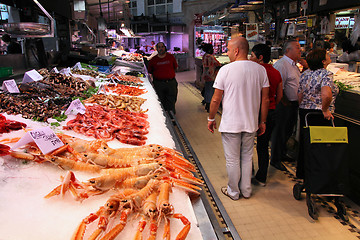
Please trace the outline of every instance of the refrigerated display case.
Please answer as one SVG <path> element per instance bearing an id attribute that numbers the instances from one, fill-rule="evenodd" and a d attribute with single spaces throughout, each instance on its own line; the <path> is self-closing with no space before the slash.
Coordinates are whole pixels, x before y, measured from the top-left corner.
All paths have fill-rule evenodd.
<path id="1" fill-rule="evenodd" d="M 44 195 L 61 182 L 59 176 L 64 175 L 64 170 L 56 167 L 49 163 L 26 163 L 6 157 L 0 157 L 2 171 L 0 178 L 5 181 L 1 186 L 1 192 L 6 194 L 0 195 L 3 203 L 1 207 L 4 218 L 0 225 L 0 229 L 3 236 L 11 236 L 19 239 L 33 236 L 39 239 L 63 239 L 70 238 L 72 233 L 83 218 L 96 211 L 105 203 L 110 193 L 87 199 L 81 202 L 76 201 L 66 194 L 49 199 L 44 199 Z M 116 66 L 117 70 L 123 73 L 136 70 L 144 73 L 143 81 L 147 92 L 145 97 L 148 101 L 144 107 L 148 109 L 146 113 L 149 117 L 150 126 L 148 139 L 148 143 L 156 143 L 173 148 L 182 153 L 184 157 L 193 163 L 196 167 L 196 176 L 205 182 L 199 197 L 192 197 L 180 201 L 180 205 L 174 204 L 175 210 L 179 209 L 182 205 L 180 212 L 187 216 L 191 222 L 191 231 L 186 239 L 241 239 L 210 183 L 195 154 L 176 120 L 175 116 L 170 116 L 162 110 L 161 106 L 152 87 L 144 64 L 137 63 L 133 69 L 131 64 L 124 66 Z M 32 129 L 49 125 L 45 122 L 35 122 L 31 119 L 24 119 L 17 115 L 5 115 L 11 119 L 25 121 Z M 120 238 L 134 234 L 137 224 L 131 218 Z M 1 135 L 1 141 L 5 138 L 21 137 L 25 132 L 17 133 L 13 131 L 12 135 Z M 88 179 L 92 174 L 76 172 L 76 176 L 83 180 Z M 180 229 L 184 226 L 179 219 L 171 222 L 175 229 Z M 125 145 L 112 141 L 108 143 L 110 147 L 127 147 Z M 62 133 L 69 134 L 75 137 L 82 137 L 78 133 L 61 130 Z M 21 200 L 26 202 L 19 207 L 17 203 Z M 22 227 L 22 231 L 14 231 L 17 227 Z M 194 218 L 189 217 L 190 211 L 194 213 Z M 47 228 L 46 232 L 42 231 L 43 227 Z M 46 223 L 51 221 L 51 227 Z M 15 210 L 19 214 L 13 214 Z M 88 228 L 93 229 L 94 225 Z M 102 84 L 100 80 L 97 84 Z M 53 127 L 55 131 L 58 127 Z M 87 136 L 85 140 L 90 140 Z M 159 239 L 162 234 L 158 234 Z"/>

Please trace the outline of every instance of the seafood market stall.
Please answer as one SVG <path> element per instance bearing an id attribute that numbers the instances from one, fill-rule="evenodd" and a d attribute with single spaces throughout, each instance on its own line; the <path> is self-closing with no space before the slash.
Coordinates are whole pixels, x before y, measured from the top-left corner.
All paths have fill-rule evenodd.
<path id="1" fill-rule="evenodd" d="M 38 71 L 43 78 L 33 81 L 24 81 L 30 73 L 26 74 L 22 83 L 17 85 L 20 93 L 13 93 L 9 83 L 1 93 L 0 105 L 1 109 L 0 158 L 0 210 L 3 216 L 0 220 L 0 230 L 3 239 L 89 239 L 132 239 L 135 234 L 142 235 L 146 238 L 157 233 L 156 239 L 162 239 L 169 226 L 171 239 L 177 236 L 181 239 L 223 239 L 223 230 L 209 218 L 209 210 L 202 193 L 201 187 L 203 180 L 198 178 L 193 164 L 183 157 L 176 149 L 181 151 L 170 120 L 164 113 L 148 77 L 138 77 L 114 73 L 106 76 L 90 70 L 84 70 L 79 66 L 69 70 L 73 73 L 61 70 L 64 74 L 44 69 Z"/>

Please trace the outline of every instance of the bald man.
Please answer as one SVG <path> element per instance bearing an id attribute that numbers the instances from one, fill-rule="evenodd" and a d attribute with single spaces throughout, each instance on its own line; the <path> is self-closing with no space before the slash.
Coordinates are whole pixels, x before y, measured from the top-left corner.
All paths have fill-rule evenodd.
<path id="1" fill-rule="evenodd" d="M 247 59 L 249 48 L 247 40 L 242 37 L 237 37 L 229 41 L 227 54 L 231 62 L 220 69 L 213 85 L 215 91 L 211 101 L 208 122 L 208 130 L 213 133 L 216 128 L 216 123 L 215 116 L 222 100 L 222 114 L 219 129 L 221 133 L 226 162 L 226 166 L 228 175 L 228 182 L 227 186 L 221 188 L 222 193 L 233 200 L 237 200 L 242 196 L 245 198 L 250 198 L 252 190 L 251 186 L 252 160 L 254 144 L 254 139 L 257 132 L 259 136 L 265 132 L 267 115 L 269 103 L 269 83 L 266 71 L 264 67 L 257 63 Z"/>

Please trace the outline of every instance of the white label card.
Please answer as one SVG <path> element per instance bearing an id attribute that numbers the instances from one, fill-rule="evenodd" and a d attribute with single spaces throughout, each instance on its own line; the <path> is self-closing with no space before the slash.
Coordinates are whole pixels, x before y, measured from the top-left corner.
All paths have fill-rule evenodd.
<path id="1" fill-rule="evenodd" d="M 66 76 L 70 76 L 71 75 L 71 71 L 69 67 L 68 68 L 64 68 L 60 70 L 60 73 L 66 75 Z"/>
<path id="2" fill-rule="evenodd" d="M 59 73 L 58 69 L 55 67 L 49 72 Z"/>
<path id="3" fill-rule="evenodd" d="M 106 94 L 105 85 L 104 84 L 100 86 L 97 93 L 98 94 L 102 92 L 105 94 Z"/>
<path id="4" fill-rule="evenodd" d="M 110 78 L 110 79 L 112 83 L 116 84 L 116 83 L 113 77 Z"/>
<path id="5" fill-rule="evenodd" d="M 61 141 L 50 127 L 46 127 L 38 129 L 27 132 L 11 149 L 15 149 L 31 142 L 35 142 L 35 143 L 39 148 L 43 154 L 47 154 L 55 150 L 64 145 L 65 144 Z"/>
<path id="6" fill-rule="evenodd" d="M 77 62 L 73 68 L 76 69 L 82 70 L 82 67 L 80 62 Z"/>
<path id="7" fill-rule="evenodd" d="M 84 114 L 86 110 L 86 108 L 85 107 L 79 99 L 77 99 L 73 101 L 72 102 L 68 108 L 65 112 L 66 115 L 74 114 L 75 116 L 77 113 Z"/>
<path id="8" fill-rule="evenodd" d="M 2 89 L 5 91 L 7 91 L 11 93 L 20 93 L 20 92 L 16 83 L 14 79 L 10 79 L 12 80 L 7 80 L 3 82 Z"/>
<path id="9" fill-rule="evenodd" d="M 24 83 L 36 81 L 42 80 L 44 78 L 35 70 L 31 70 L 27 72 L 26 72 L 22 81 L 22 83 Z"/>

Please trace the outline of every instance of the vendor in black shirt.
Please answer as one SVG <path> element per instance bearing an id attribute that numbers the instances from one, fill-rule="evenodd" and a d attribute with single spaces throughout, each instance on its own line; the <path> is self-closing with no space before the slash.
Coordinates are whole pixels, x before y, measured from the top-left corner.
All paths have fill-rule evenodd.
<path id="1" fill-rule="evenodd" d="M 22 53 L 21 45 L 15 41 L 11 39 L 9 35 L 8 34 L 4 34 L 2 37 L 2 41 L 4 41 L 7 45 L 8 43 L 7 50 L 7 54 L 11 54 Z"/>

